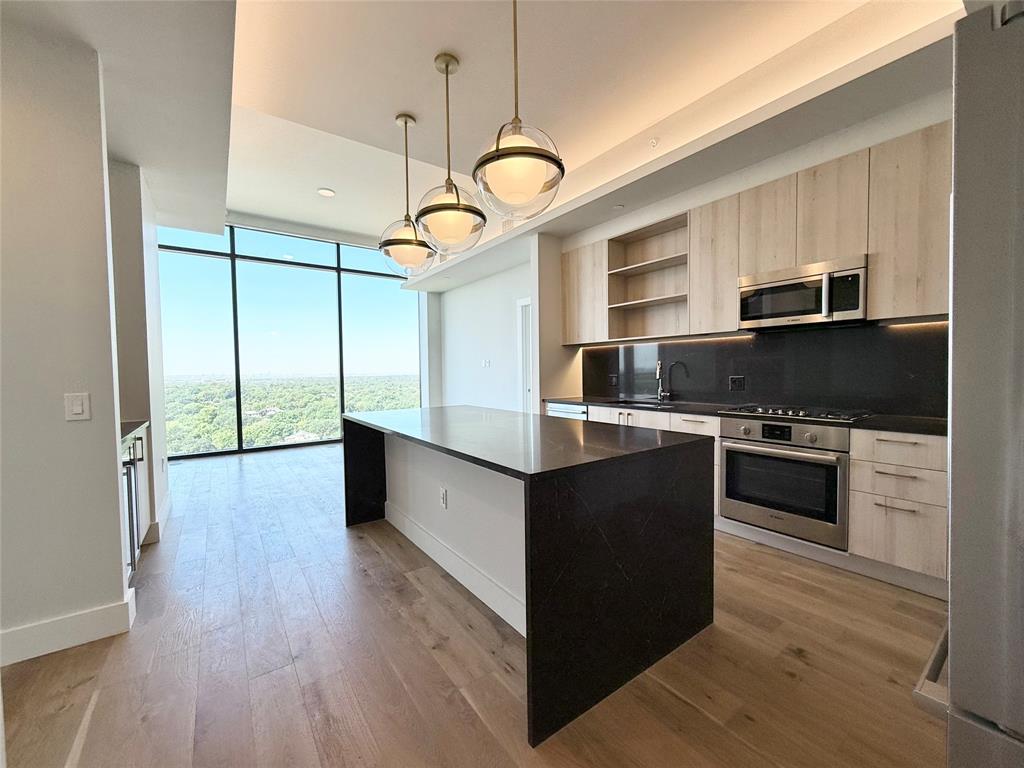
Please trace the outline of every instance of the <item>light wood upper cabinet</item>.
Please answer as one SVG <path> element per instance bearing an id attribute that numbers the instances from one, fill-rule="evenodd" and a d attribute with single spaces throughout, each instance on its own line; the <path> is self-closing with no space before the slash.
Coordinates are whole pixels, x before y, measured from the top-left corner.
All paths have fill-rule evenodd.
<path id="1" fill-rule="evenodd" d="M 562 254 L 562 294 L 563 344 L 575 344 L 608 340 L 608 241 L 599 241 Z"/>
<path id="2" fill-rule="evenodd" d="M 796 264 L 806 264 L 863 255 L 867 252 L 869 173 L 869 150 L 865 149 L 801 171 L 797 175 Z"/>
<path id="3" fill-rule="evenodd" d="M 873 147 L 870 151 L 870 198 L 868 241 L 869 259 L 867 305 L 869 319 L 905 317 L 948 313 L 949 265 L 949 217 L 952 163 L 951 158 L 951 123 L 947 121 Z"/>
<path id="4" fill-rule="evenodd" d="M 689 331 L 693 334 L 736 331 L 738 327 L 738 302 L 737 279 L 739 272 L 739 195 L 733 196 L 693 209 L 690 214 L 689 285 Z"/>
<path id="5" fill-rule="evenodd" d="M 782 178 L 739 193 L 739 275 L 746 275 L 796 266 L 796 224 L 797 174 Z"/>

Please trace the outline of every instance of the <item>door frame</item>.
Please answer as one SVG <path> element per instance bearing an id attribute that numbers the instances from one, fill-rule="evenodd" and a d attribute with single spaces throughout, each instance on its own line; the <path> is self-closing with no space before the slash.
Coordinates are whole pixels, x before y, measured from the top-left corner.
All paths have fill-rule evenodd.
<path id="1" fill-rule="evenodd" d="M 516 299 L 516 358 L 518 379 L 517 398 L 520 411 L 527 413 L 532 412 L 533 373 L 533 326 L 532 297 Z"/>

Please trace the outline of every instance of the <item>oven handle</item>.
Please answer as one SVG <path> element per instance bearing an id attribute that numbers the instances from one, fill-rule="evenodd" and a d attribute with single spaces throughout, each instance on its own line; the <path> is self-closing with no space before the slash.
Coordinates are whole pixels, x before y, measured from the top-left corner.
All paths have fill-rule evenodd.
<path id="1" fill-rule="evenodd" d="M 723 450 L 730 449 L 742 452 L 782 458 L 806 461 L 821 464 L 838 466 L 842 460 L 840 456 L 825 453 L 821 454 L 759 446 L 723 441 L 721 445 Z"/>

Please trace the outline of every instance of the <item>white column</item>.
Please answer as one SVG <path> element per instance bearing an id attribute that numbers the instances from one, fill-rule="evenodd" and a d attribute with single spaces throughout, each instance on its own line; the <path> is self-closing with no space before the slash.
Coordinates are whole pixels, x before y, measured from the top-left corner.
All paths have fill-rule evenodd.
<path id="1" fill-rule="evenodd" d="M 119 414 L 102 75 L 98 53 L 75 42 L 40 38 L 9 20 L 2 29 L 2 229 L 2 269 L 0 297 L 2 331 L 2 479 L 2 577 L 0 619 L 3 664 L 127 630 L 133 614 L 133 594 L 127 589 L 121 536 L 127 536 L 122 516 L 119 447 Z M 65 421 L 64 393 L 90 393 L 91 420 Z"/>

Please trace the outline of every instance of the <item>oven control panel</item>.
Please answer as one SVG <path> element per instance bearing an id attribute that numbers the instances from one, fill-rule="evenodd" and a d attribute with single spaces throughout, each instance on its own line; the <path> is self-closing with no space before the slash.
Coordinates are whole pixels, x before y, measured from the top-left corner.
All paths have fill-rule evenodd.
<path id="1" fill-rule="evenodd" d="M 757 419 L 723 417 L 720 422 L 721 438 L 728 438 L 845 452 L 849 452 L 850 428 L 843 426 L 821 425 Z"/>

